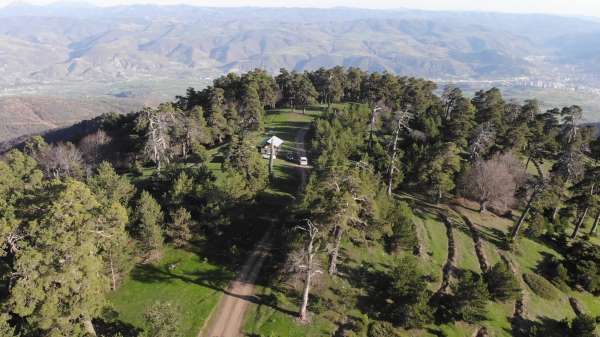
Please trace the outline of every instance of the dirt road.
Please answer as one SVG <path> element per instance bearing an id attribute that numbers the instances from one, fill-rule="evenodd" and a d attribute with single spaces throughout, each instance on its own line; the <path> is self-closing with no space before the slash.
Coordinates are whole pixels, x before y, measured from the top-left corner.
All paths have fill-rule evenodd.
<path id="1" fill-rule="evenodd" d="M 255 283 L 269 249 L 269 241 L 270 231 L 267 231 L 243 266 L 235 281 L 232 282 L 220 302 L 216 310 L 213 314 L 206 327 L 199 333 L 198 337 L 238 337 L 243 335 L 241 331 L 244 321 L 245 311 L 254 298 L 255 287 Z M 296 135 L 295 140 L 299 147 L 298 151 L 303 156 L 305 152 L 304 141 L 307 128 L 300 128 Z M 298 166 L 301 177 L 301 182 L 299 188 L 302 192 L 307 180 L 307 168 Z"/>
<path id="2" fill-rule="evenodd" d="M 253 298 L 255 287 L 255 282 L 260 271 L 265 258 L 268 252 L 269 231 L 263 237 L 245 263 L 236 279 L 230 285 L 208 323 L 207 328 L 200 332 L 199 337 L 236 337 L 241 336 L 241 330 L 246 309 Z"/>
<path id="3" fill-rule="evenodd" d="M 309 130 L 306 128 L 300 128 L 296 134 L 295 143 L 298 144 L 299 148 L 297 148 L 298 154 L 300 156 L 306 156 L 305 143 L 304 144 L 306 133 Z M 306 167 L 298 166 L 298 169 L 301 177 L 301 181 L 299 187 L 299 196 L 304 189 L 306 185 L 307 181 L 307 175 L 308 175 Z"/>

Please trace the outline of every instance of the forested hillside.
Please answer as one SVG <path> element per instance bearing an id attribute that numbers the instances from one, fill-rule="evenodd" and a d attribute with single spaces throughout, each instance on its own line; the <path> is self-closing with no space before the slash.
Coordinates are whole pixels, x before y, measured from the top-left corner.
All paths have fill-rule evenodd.
<path id="1" fill-rule="evenodd" d="M 439 88 L 429 80 L 334 66 L 303 73 L 282 69 L 276 77 L 262 70 L 219 77 L 203 90 L 190 89 L 173 101 L 125 115 L 105 114 L 90 122 L 87 131 L 67 142 L 35 136 L 3 155 L 0 165 L 0 308 L 1 336 L 106 336 L 191 337 L 218 330 L 224 298 L 243 302 L 235 328 L 250 336 L 470 336 L 597 337 L 600 308 L 600 241 L 597 236 L 600 219 L 600 141 L 592 128 L 581 126 L 583 111 L 577 104 L 542 111 L 534 98 L 521 102 L 505 100 L 497 87 L 477 92 L 471 100 L 454 86 Z M 252 286 L 236 294 L 235 274 L 238 281 Z M 276 135 L 284 145 L 263 143 Z"/>

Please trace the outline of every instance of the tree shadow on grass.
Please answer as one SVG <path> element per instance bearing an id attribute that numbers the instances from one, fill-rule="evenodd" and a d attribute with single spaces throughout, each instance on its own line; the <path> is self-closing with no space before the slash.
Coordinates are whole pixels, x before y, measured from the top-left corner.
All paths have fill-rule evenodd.
<path id="1" fill-rule="evenodd" d="M 517 317 L 510 318 L 511 324 L 511 330 L 503 329 L 515 337 L 528 337 L 533 335 L 537 336 L 554 337 L 563 337 L 568 335 L 568 331 L 563 323 L 554 319 L 547 317 L 540 317 L 538 321 L 534 321 Z"/>
<path id="2" fill-rule="evenodd" d="M 178 280 L 192 284 L 196 284 L 225 294 L 237 298 L 256 304 L 269 306 L 273 309 L 288 315 L 294 315 L 297 313 L 277 306 L 268 295 L 243 295 L 232 292 L 227 286 L 231 279 L 231 274 L 221 269 L 218 269 L 188 273 L 175 273 L 153 265 L 144 265 L 136 268 L 132 273 L 132 278 L 137 281 L 147 283 L 166 283 Z M 242 279 L 237 281 L 242 282 L 247 281 Z"/>
<path id="3" fill-rule="evenodd" d="M 128 323 L 126 323 L 118 319 L 118 313 L 112 309 L 108 309 L 103 312 L 102 318 L 93 319 L 93 323 L 94 327 L 99 337 L 110 337 L 115 336 L 118 332 L 124 337 L 135 337 L 139 336 L 142 330 Z"/>
<path id="4" fill-rule="evenodd" d="M 482 239 L 494 245 L 499 248 L 504 249 L 506 246 L 505 233 L 500 230 L 496 228 L 485 227 L 483 226 L 479 226 L 479 232 L 481 239 Z"/>
<path id="5" fill-rule="evenodd" d="M 382 297 L 382 290 L 386 287 L 389 282 L 388 277 L 384 272 L 376 269 L 374 264 L 365 262 L 356 267 L 352 267 L 346 264 L 338 266 L 339 274 L 343 276 L 350 284 L 354 288 L 365 290 L 356 298 L 356 307 L 362 312 L 367 314 L 372 317 L 380 317 L 380 310 L 382 305 L 381 301 Z M 348 296 L 342 293 L 338 289 L 332 288 L 331 291 L 337 296 Z"/>
<path id="6" fill-rule="evenodd" d="M 433 335 L 437 337 L 445 337 L 447 336 L 443 331 L 431 328 L 426 328 L 426 332 Z"/>

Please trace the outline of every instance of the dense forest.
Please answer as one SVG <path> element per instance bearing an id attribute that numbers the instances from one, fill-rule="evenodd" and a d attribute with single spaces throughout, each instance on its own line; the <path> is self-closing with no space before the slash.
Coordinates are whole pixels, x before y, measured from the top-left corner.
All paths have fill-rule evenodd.
<path id="1" fill-rule="evenodd" d="M 281 253 L 268 260 L 266 283 L 285 282 L 298 285 L 288 294 L 297 299 L 297 324 L 309 324 L 325 305 L 318 295 L 324 283 L 332 284 L 348 278 L 352 288 L 368 290 L 368 303 L 329 306 L 343 336 L 390 336 L 450 322 L 465 322 L 479 326 L 490 303 L 515 301 L 512 336 L 595 336 L 597 317 L 581 309 L 574 318 L 551 323 L 528 319 L 519 309 L 523 305 L 523 286 L 543 298 L 558 290 L 600 295 L 600 247 L 596 238 L 600 221 L 600 146 L 593 129 L 581 126 L 582 108 L 573 106 L 541 111 L 535 98 L 524 102 L 505 101 L 497 88 L 477 92 L 471 99 L 454 86 L 440 88 L 428 80 L 337 67 L 301 73 L 282 70 L 276 77 L 258 69 L 241 75 L 229 73 L 202 90 L 191 89 L 174 101 L 126 115 L 106 114 L 94 119 L 94 130 L 69 142 L 48 142 L 39 135 L 3 155 L 0 165 L 0 331 L 2 336 L 182 336 L 173 302 L 158 302 L 144 312 L 144 327 L 118 329 L 110 320 L 111 296 L 137 268 L 161 260 L 166 247 L 203 251 L 201 256 L 233 270 L 267 230 L 273 233 L 273 245 Z M 453 268 L 451 255 L 440 279 L 422 266 L 421 256 L 427 255 L 416 217 L 425 210 L 453 226 L 450 212 L 458 198 L 477 206 L 476 212 L 511 221 L 512 226 L 494 240 L 502 258 L 492 264 L 476 240 L 475 250 L 481 273 Z M 272 164 L 262 158 L 257 146 L 270 113 L 278 109 L 313 118 L 304 140 L 312 166 L 308 179 L 296 196 L 284 198 L 269 191 L 275 180 Z M 345 241 L 364 250 L 380 244 L 393 262 L 385 268 L 359 272 L 350 270 L 343 255 Z M 561 255 L 546 255 L 534 273 L 519 274 L 504 253 L 526 254 L 522 241 L 526 239 L 551 247 Z M 347 314 L 351 308 L 359 308 L 362 319 Z M 582 305 L 570 297 L 574 310 Z M 485 326 L 476 335 L 488 336 Z M 482 234 L 473 228 L 474 240 Z M 354 295 L 338 294 L 351 300 Z"/>

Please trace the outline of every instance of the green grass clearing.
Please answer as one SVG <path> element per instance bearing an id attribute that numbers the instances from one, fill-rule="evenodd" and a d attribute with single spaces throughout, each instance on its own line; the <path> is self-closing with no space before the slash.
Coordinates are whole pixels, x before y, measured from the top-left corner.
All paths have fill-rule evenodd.
<path id="1" fill-rule="evenodd" d="M 200 329 L 215 307 L 222 295 L 222 290 L 233 277 L 232 273 L 220 267 L 207 262 L 199 255 L 195 253 L 166 246 L 162 259 L 154 264 L 136 266 L 129 277 L 116 292 L 111 295 L 109 300 L 119 314 L 119 319 L 138 328 L 142 328 L 144 324 L 144 311 L 157 301 L 170 302 L 178 308 L 181 321 L 180 326 L 183 337 L 196 337 Z M 177 264 L 173 270 L 169 270 L 170 264 Z"/>

